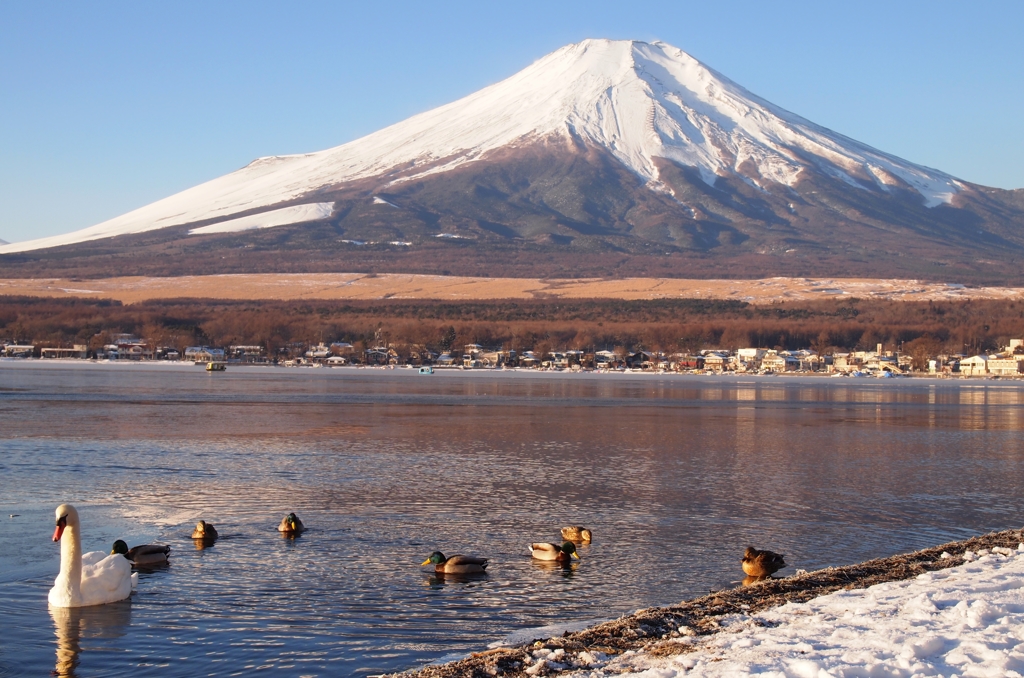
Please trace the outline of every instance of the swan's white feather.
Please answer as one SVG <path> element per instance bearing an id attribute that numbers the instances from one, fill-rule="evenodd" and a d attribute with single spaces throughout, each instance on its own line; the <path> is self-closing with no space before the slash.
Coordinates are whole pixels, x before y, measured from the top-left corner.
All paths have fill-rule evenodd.
<path id="1" fill-rule="evenodd" d="M 61 569 L 48 596 L 49 604 L 54 607 L 80 607 L 104 604 L 122 600 L 130 596 L 136 580 L 131 570 L 131 563 L 121 554 L 108 554 L 98 551 L 80 555 L 79 516 L 73 506 L 65 504 L 57 509 L 57 518 L 66 520 L 66 526 L 61 539 L 73 539 L 73 545 L 61 551 Z M 72 574 L 76 569 L 76 559 L 82 567 L 80 581 L 74 581 Z"/>

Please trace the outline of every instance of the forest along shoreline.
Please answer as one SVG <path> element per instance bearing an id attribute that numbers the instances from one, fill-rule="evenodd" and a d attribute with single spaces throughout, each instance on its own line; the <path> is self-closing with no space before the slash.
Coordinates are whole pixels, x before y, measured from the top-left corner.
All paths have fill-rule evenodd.
<path id="1" fill-rule="evenodd" d="M 785 578 L 768 580 L 749 586 L 723 590 L 672 606 L 648 608 L 581 631 L 550 638 L 538 638 L 513 646 L 481 651 L 461 660 L 391 675 L 406 678 L 477 678 L 485 676 L 526 676 L 533 649 L 545 648 L 554 651 L 562 650 L 558 662 L 566 672 L 577 671 L 591 663 L 583 654 L 602 653 L 613 657 L 632 650 L 661 658 L 693 651 L 693 645 L 678 642 L 679 637 L 710 636 L 724 630 L 718 621 L 726 615 L 752 614 L 789 603 L 801 603 L 840 590 L 861 589 L 887 582 L 912 579 L 921 574 L 962 565 L 966 562 L 965 553 L 998 547 L 1016 549 L 1024 540 L 1023 529 L 992 533 L 913 552 L 840 567 L 833 567 Z M 548 666 L 545 675 L 560 672 Z"/>

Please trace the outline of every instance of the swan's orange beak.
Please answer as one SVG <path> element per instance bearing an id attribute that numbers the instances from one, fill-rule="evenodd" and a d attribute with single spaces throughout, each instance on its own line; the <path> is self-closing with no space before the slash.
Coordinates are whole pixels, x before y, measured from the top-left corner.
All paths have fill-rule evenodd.
<path id="1" fill-rule="evenodd" d="M 66 526 L 66 522 L 67 520 L 66 516 L 63 516 L 57 521 L 55 531 L 52 538 L 53 542 L 58 542 L 61 538 L 63 532 Z"/>

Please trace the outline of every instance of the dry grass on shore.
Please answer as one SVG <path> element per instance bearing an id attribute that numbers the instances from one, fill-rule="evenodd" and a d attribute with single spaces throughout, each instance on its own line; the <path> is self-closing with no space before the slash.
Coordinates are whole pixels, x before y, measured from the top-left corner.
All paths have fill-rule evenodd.
<path id="1" fill-rule="evenodd" d="M 873 560 L 854 565 L 830 568 L 786 578 L 768 580 L 749 586 L 720 591 L 673 606 L 646 609 L 581 631 L 554 638 L 540 638 L 522 645 L 477 653 L 466 659 L 399 675 L 405 678 L 480 678 L 492 676 L 525 676 L 524 670 L 530 651 L 539 647 L 564 650 L 565 656 L 558 661 L 571 667 L 579 654 L 585 652 L 617 655 L 630 650 L 665 656 L 686 653 L 693 646 L 675 641 L 682 636 L 706 636 L 720 631 L 719 620 L 724 615 L 742 613 L 751 614 L 791 602 L 802 602 L 843 589 L 859 589 L 886 582 L 911 579 L 920 574 L 964 564 L 963 552 L 997 547 L 1016 548 L 1024 539 L 1024 530 L 1009 530 L 942 545 L 911 553 Z M 942 558 L 944 551 L 952 557 Z"/>
<path id="2" fill-rule="evenodd" d="M 298 274 L 238 274 L 172 277 L 128 277 L 82 280 L 51 278 L 29 279 L 0 279 L 0 295 L 47 297 L 78 297 L 117 300 L 127 305 L 157 299 L 290 300 L 341 300 L 422 299 L 466 301 L 508 299 L 609 299 L 632 300 L 674 299 L 719 299 L 742 300 L 757 304 L 787 301 L 807 301 L 848 297 L 905 301 L 942 301 L 976 299 L 1015 299 L 1024 297 L 1024 288 L 996 287 L 973 288 L 912 280 L 817 278 L 769 278 L 757 280 L 707 280 L 662 278 L 578 279 L 502 278 L 389 274 L 302 273 Z"/>

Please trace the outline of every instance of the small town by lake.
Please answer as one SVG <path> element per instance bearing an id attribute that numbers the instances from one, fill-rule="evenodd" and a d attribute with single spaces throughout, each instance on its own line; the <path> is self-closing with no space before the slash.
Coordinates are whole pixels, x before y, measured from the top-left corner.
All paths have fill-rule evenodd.
<path id="1" fill-rule="evenodd" d="M 748 543 L 785 553 L 790 567 L 779 574 L 847 564 L 1022 525 L 1024 383 L 1014 380 L 882 379 L 489 370 L 313 369 L 233 365 L 219 374 L 181 363 L 108 363 L 0 360 L 0 475 L 0 614 L 6 621 L 0 644 L 0 676 L 45 675 L 61 666 L 79 676 L 125 674 L 173 676 L 246 674 L 369 676 L 458 657 L 536 627 L 576 628 L 646 607 L 671 603 L 740 583 L 739 559 Z M 71 617 L 49 611 L 46 596 L 59 567 L 59 549 L 51 541 L 55 507 L 65 501 L 79 508 L 84 551 L 109 551 L 114 540 L 171 545 L 170 564 L 141 571 L 137 591 L 126 602 L 86 609 Z M 569 569 L 531 561 L 528 543 L 557 540 L 559 526 L 585 524 L 595 535 Z M 465 579 L 440 577 L 419 565 L 433 550 L 490 557 L 487 575 Z M 282 538 L 275 525 L 291 510 L 309 527 L 299 538 Z M 189 534 L 199 518 L 215 524 L 221 536 L 214 544 L 194 543 Z"/>

